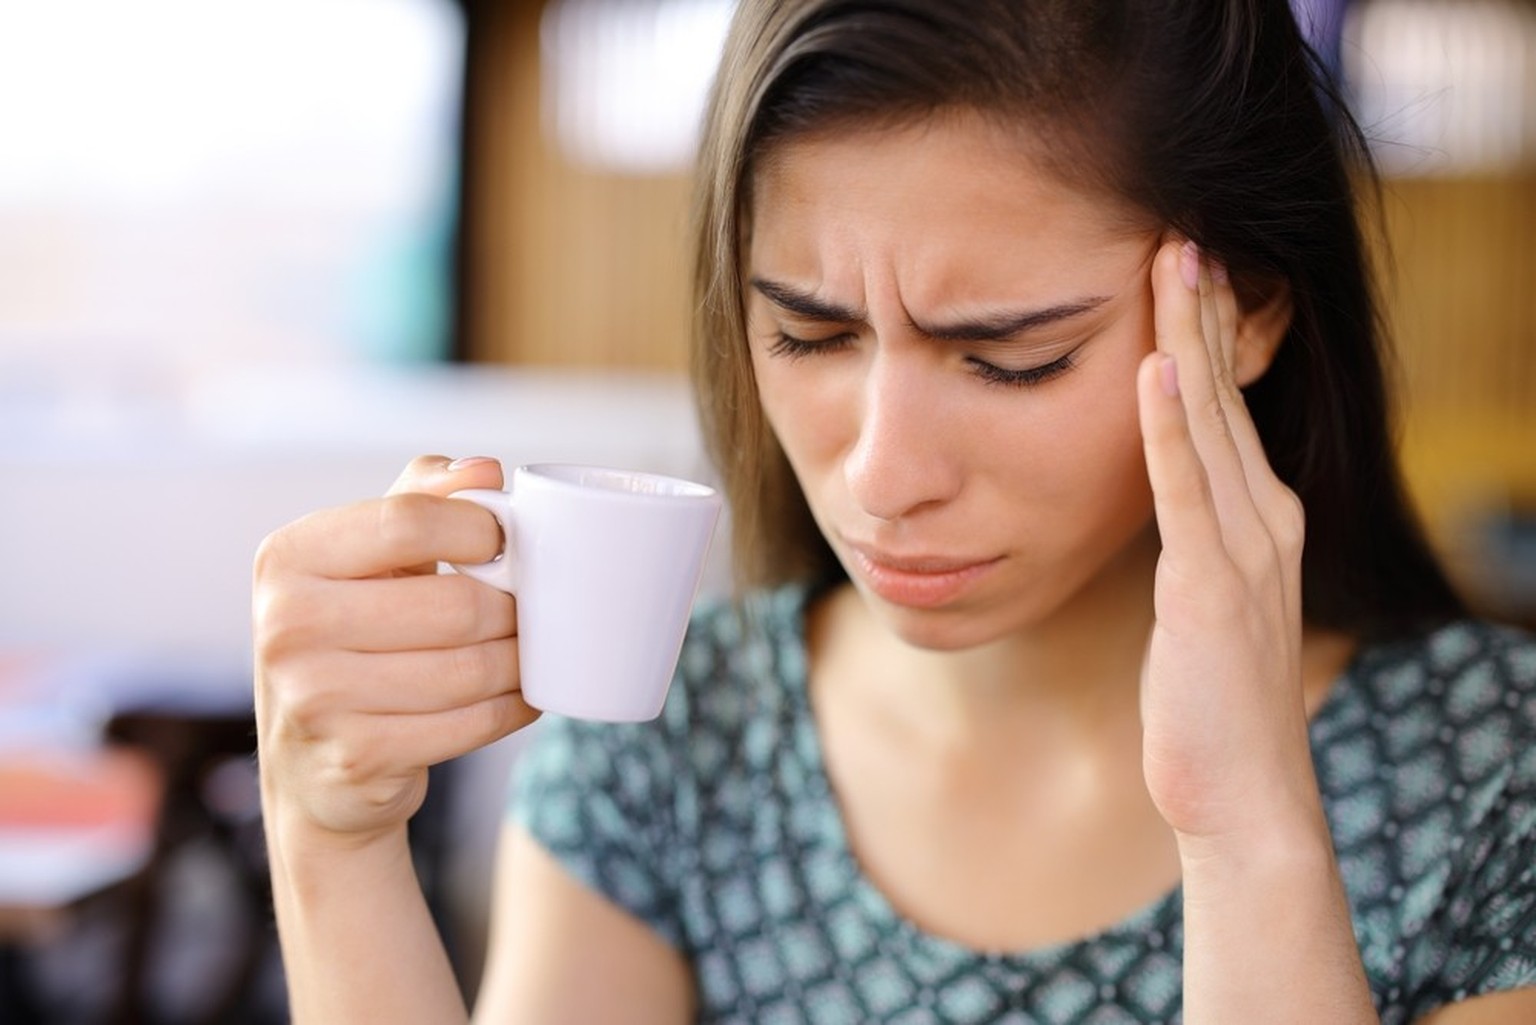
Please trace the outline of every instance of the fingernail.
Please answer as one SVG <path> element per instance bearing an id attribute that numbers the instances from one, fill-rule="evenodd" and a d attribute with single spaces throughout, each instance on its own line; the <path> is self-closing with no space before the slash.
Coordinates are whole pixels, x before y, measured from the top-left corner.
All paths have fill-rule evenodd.
<path id="1" fill-rule="evenodd" d="M 1199 249 L 1193 241 L 1187 241 L 1181 246 L 1179 268 L 1182 280 L 1190 290 L 1198 290 L 1200 263 L 1200 256 Z"/>
<path id="2" fill-rule="evenodd" d="M 456 459 L 447 464 L 446 469 L 449 472 L 456 472 L 476 465 L 495 462 L 494 458 L 483 456 L 470 456 Z"/>
<path id="3" fill-rule="evenodd" d="M 1229 273 L 1224 263 L 1218 260 L 1212 260 L 1209 265 L 1211 276 L 1214 283 L 1221 285 L 1226 285 L 1230 282 Z"/>
<path id="4" fill-rule="evenodd" d="M 1170 397 L 1178 397 L 1179 390 L 1176 361 L 1173 356 L 1165 354 L 1162 358 L 1162 362 L 1159 368 L 1159 378 L 1161 386 L 1166 395 Z"/>

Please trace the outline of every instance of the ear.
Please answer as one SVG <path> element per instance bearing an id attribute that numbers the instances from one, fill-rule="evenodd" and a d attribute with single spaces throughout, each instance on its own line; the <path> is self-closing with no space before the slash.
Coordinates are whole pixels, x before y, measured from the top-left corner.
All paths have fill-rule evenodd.
<path id="1" fill-rule="evenodd" d="M 1268 370 L 1291 324 L 1294 309 L 1292 292 L 1289 281 L 1277 277 L 1241 283 L 1234 281 L 1238 307 L 1238 318 L 1233 359 L 1233 375 L 1239 387 L 1245 387 L 1262 377 Z"/>

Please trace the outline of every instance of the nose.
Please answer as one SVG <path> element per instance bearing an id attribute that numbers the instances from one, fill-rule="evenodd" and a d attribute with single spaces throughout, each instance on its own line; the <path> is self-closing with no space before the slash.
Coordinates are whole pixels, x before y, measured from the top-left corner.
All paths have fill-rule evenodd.
<path id="1" fill-rule="evenodd" d="M 882 353 L 874 358 L 865 382 L 857 439 L 844 460 L 845 481 L 852 497 L 862 511 L 881 521 L 897 521 L 927 507 L 942 504 L 957 495 L 961 481 L 956 450 L 955 424 L 947 411 L 943 388 L 934 369 L 922 365 L 919 359 Z"/>

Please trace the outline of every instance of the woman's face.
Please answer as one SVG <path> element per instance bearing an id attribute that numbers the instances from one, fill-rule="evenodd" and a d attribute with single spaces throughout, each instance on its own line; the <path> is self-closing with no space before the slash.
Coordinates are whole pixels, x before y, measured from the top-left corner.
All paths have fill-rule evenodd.
<path id="1" fill-rule="evenodd" d="M 970 647 L 1037 624 L 1066 606 L 1149 530 L 1152 506 L 1140 440 L 1135 389 L 1137 363 L 1153 347 L 1150 265 L 1159 234 L 1123 206 L 1043 173 L 1027 155 L 1028 136 L 959 114 L 896 129 L 838 133 L 782 143 L 757 172 L 747 258 L 748 330 L 754 369 L 764 411 L 800 481 L 814 517 L 855 585 L 880 616 L 908 642 L 940 650 Z"/>

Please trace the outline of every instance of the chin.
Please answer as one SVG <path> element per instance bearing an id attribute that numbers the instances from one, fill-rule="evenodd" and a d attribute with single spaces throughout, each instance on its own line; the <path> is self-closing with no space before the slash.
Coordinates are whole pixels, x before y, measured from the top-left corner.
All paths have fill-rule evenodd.
<path id="1" fill-rule="evenodd" d="M 862 596 L 875 617 L 900 640 L 912 647 L 933 652 L 958 652 L 978 648 L 1025 630 L 1046 617 L 1044 613 L 1034 616 L 1017 613 L 1004 617 L 999 610 L 983 610 L 970 605 L 938 609 L 917 609 L 894 605 L 866 594 Z"/>

